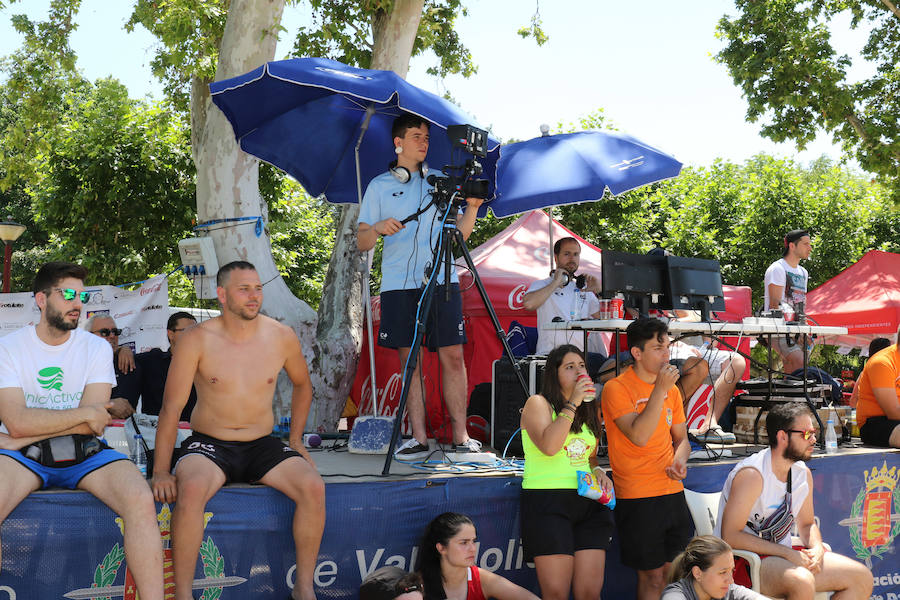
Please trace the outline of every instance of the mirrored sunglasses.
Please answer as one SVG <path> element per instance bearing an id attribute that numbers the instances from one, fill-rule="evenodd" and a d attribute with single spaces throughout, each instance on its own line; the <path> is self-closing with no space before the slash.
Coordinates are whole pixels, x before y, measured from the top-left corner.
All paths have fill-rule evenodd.
<path id="1" fill-rule="evenodd" d="M 90 298 L 90 292 L 85 291 L 77 292 L 76 290 L 69 288 L 54 288 L 54 291 L 59 291 L 65 301 L 71 301 L 75 299 L 76 295 L 79 296 L 82 303 L 87 303 Z"/>

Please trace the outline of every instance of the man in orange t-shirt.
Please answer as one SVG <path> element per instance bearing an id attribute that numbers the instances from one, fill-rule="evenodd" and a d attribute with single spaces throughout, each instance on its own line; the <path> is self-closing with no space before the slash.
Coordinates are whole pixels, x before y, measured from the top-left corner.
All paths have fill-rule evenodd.
<path id="1" fill-rule="evenodd" d="M 859 425 L 861 438 L 864 443 L 884 447 L 900 447 L 900 345 L 894 344 L 878 352 L 868 360 L 858 383 L 857 421 Z M 900 339 L 900 329 L 897 337 Z"/>
<path id="2" fill-rule="evenodd" d="M 638 570 L 637 595 L 638 600 L 661 598 L 670 562 L 683 550 L 692 535 L 693 524 L 685 499 L 681 481 L 687 474 L 686 466 L 690 451 L 681 394 L 675 385 L 679 375 L 677 367 L 669 364 L 669 337 L 667 325 L 658 319 L 642 318 L 631 323 L 626 330 L 629 351 L 634 359 L 634 365 L 604 386 L 601 401 L 617 498 L 614 514 L 618 530 L 623 564 Z"/>

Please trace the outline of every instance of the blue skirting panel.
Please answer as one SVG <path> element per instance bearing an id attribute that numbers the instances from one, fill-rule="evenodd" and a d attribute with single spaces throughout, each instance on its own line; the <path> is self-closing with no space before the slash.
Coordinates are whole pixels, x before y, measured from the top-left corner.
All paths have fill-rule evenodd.
<path id="1" fill-rule="evenodd" d="M 468 513 L 476 523 L 480 544 L 477 563 L 539 593 L 534 570 L 524 565 L 519 540 L 519 509 L 520 479 L 513 477 L 460 477 L 441 479 L 327 484 L 327 522 L 316 573 L 319 598 L 354 599 L 361 579 L 369 572 L 388 563 L 407 569 L 415 560 L 418 538 L 428 520 L 447 510 Z M 0 600 L 23 600 L 73 597 L 134 598 L 122 551 L 122 535 L 113 513 L 93 497 L 83 492 L 36 493 L 24 501 L 2 524 L 2 570 L 0 574 Z M 194 592 L 207 600 L 288 598 L 294 577 L 294 549 L 291 533 L 293 502 L 269 488 L 239 486 L 220 491 L 207 506 L 209 517 L 195 580 L 219 584 Z M 887 600 L 900 600 L 900 553 L 896 549 L 900 527 L 900 452 L 818 458 L 808 463 L 814 472 L 815 506 L 825 539 L 835 551 L 868 562 L 875 575 L 875 596 Z M 607 559 L 604 599 L 634 597 L 635 574 L 620 565 L 616 540 Z M 691 490 L 718 491 L 732 465 L 691 466 L 686 483 Z M 161 529 L 167 532 L 167 506 L 160 506 Z"/>

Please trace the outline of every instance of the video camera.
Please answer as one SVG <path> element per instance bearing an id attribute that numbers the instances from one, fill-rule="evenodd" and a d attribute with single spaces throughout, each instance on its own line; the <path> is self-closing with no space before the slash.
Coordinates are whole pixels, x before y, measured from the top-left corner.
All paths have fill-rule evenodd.
<path id="1" fill-rule="evenodd" d="M 428 184 L 434 186 L 433 196 L 438 205 L 444 210 L 452 205 L 461 206 L 465 205 L 465 199 L 471 197 L 485 199 L 490 195 L 488 179 L 476 179 L 482 172 L 482 165 L 474 158 L 470 158 L 462 166 L 446 165 L 442 171 L 445 176 L 429 175 L 427 179 Z M 452 147 L 461 149 L 475 157 L 487 157 L 488 135 L 486 131 L 469 125 L 455 125 L 447 127 L 447 135 Z"/>

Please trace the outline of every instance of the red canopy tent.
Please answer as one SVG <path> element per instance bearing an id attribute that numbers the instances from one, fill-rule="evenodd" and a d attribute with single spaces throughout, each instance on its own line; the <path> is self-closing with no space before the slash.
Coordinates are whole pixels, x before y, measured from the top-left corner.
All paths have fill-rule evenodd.
<path id="1" fill-rule="evenodd" d="M 525 326 L 536 327 L 536 313 L 523 309 L 522 296 L 533 281 L 548 277 L 550 266 L 550 217 L 539 209 L 524 215 L 504 230 L 470 252 L 473 261 L 504 331 L 508 330 L 513 319 Z M 493 361 L 502 356 L 502 348 L 471 275 L 459 259 L 458 269 L 468 343 L 464 347 L 468 379 L 467 398 L 476 384 L 491 381 Z M 393 415 L 400 397 L 402 374 L 396 351 L 377 347 L 375 357 L 380 414 Z M 425 352 L 423 375 L 430 427 L 438 438 L 450 437 L 440 396 L 439 369 L 436 354 Z M 582 246 L 579 272 L 601 275 L 601 250 L 553 220 L 553 240 L 568 236 L 576 238 Z M 723 320 L 738 321 L 751 313 L 750 289 L 746 287 L 725 286 L 726 312 L 718 314 Z M 350 395 L 362 415 L 372 415 L 368 356 L 363 353 Z M 379 297 L 372 300 L 375 336 L 380 322 Z"/>
<path id="2" fill-rule="evenodd" d="M 873 250 L 867 253 L 854 264 L 807 294 L 806 313 L 817 325 L 846 327 L 849 335 L 836 338 L 828 338 L 825 342 L 848 346 L 866 346 L 874 337 L 888 337 L 893 339 L 900 325 L 900 254 Z"/>

